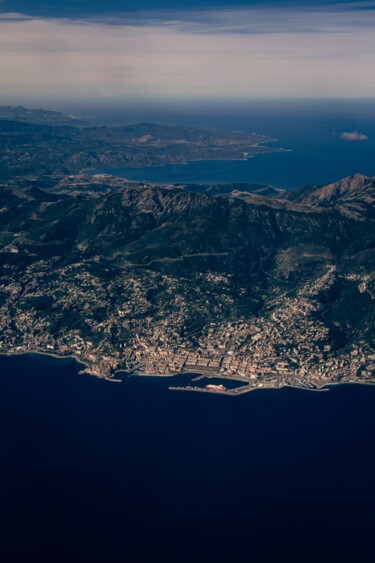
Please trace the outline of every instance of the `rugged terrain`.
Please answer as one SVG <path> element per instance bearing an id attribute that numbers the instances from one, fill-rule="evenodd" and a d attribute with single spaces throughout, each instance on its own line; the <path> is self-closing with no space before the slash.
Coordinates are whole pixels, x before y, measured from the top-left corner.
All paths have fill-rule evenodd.
<path id="1" fill-rule="evenodd" d="M 57 112 L 31 111 L 21 108 L 0 108 L 0 180 L 22 175 L 61 174 L 78 173 L 84 169 L 96 169 L 151 166 L 173 163 L 183 163 L 196 160 L 224 160 L 245 159 L 254 154 L 281 150 L 261 145 L 268 140 L 263 134 L 200 129 L 189 127 L 171 127 L 146 123 L 124 126 L 93 126 L 89 123 L 82 122 L 74 116 L 66 116 Z"/>
<path id="2" fill-rule="evenodd" d="M 60 355 L 74 354 L 93 374 L 110 378 L 119 369 L 142 374 L 172 374 L 189 371 L 242 380 L 246 385 L 241 390 L 292 385 L 314 388 L 341 381 L 375 381 L 375 248 L 374 207 L 375 179 L 357 175 L 331 185 L 280 192 L 265 187 L 242 185 L 209 188 L 204 192 L 203 187 L 140 185 L 108 176 L 70 176 L 61 177 L 13 178 L 2 182 L 0 213 L 0 345 L 3 352 L 47 351 Z"/>

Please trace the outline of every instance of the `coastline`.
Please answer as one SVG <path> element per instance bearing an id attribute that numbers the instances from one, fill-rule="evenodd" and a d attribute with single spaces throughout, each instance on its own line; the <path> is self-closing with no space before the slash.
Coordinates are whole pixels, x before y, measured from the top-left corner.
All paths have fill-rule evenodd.
<path id="1" fill-rule="evenodd" d="M 288 388 L 304 391 L 315 392 L 328 392 L 331 387 L 335 387 L 341 385 L 358 385 L 362 386 L 375 387 L 375 381 L 360 381 L 349 380 L 347 381 L 331 381 L 315 387 L 305 387 L 297 385 L 287 384 L 283 384 L 279 386 L 251 386 L 247 385 L 222 391 L 190 386 L 181 387 L 179 386 L 171 386 L 167 389 L 172 391 L 199 392 L 213 395 L 232 396 L 244 395 L 256 391 L 282 390 Z M 219 374 L 211 373 L 208 375 L 198 371 L 191 372 L 189 371 L 173 374 L 145 374 L 131 373 L 125 370 L 118 370 L 114 372 L 112 377 L 100 377 L 82 368 L 78 373 L 98 378 L 104 381 L 122 383 L 123 380 L 116 378 L 116 375 L 123 373 L 133 377 L 137 377 L 178 378 L 179 376 L 196 375 L 204 377 L 222 379 L 225 383 L 225 379 L 243 382 L 243 378 L 226 378 Z M 12 353 L 4 352 L 0 352 L 0 357 L 4 357 L 41 356 L 50 357 L 57 360 L 69 359 L 74 360 L 79 366 L 90 367 L 87 363 L 72 354 L 62 356 L 55 353 L 35 350 L 24 352 L 16 352 Z"/>
<path id="2" fill-rule="evenodd" d="M 281 147 L 270 148 L 268 147 L 262 147 L 263 143 L 278 142 L 278 139 L 271 139 L 266 141 L 262 141 L 261 144 L 250 145 L 251 147 L 264 148 L 266 152 L 255 152 L 253 153 L 249 152 L 245 158 L 231 158 L 209 159 L 205 158 L 199 159 L 187 160 L 183 162 L 170 162 L 157 164 L 133 166 L 114 168 L 86 168 L 81 170 L 78 174 L 86 174 L 90 176 L 103 175 L 113 176 L 131 182 L 139 182 L 136 180 L 116 175 L 116 171 L 127 170 L 153 169 L 162 168 L 168 166 L 186 166 L 198 162 L 200 163 L 205 162 L 211 163 L 212 162 L 239 162 L 249 160 L 261 155 L 268 155 L 289 152 L 293 152 L 293 149 L 285 149 Z"/>
<path id="3" fill-rule="evenodd" d="M 53 358 L 59 360 L 72 359 L 79 365 L 85 366 L 87 369 L 89 366 L 87 363 L 77 357 L 73 354 L 65 355 L 61 355 L 51 352 L 46 352 L 38 350 L 31 350 L 26 352 L 16 352 L 12 353 L 6 352 L 0 352 L 0 357 L 4 356 L 5 357 L 15 357 L 39 355 Z M 90 372 L 82 370 L 78 373 L 85 373 L 90 376 Z M 104 379 L 106 378 L 101 378 Z"/>
<path id="4" fill-rule="evenodd" d="M 169 387 L 169 390 L 175 391 L 194 392 L 201 392 L 209 394 L 227 396 L 238 396 L 247 394 L 258 391 L 260 392 L 265 391 L 276 391 L 286 389 L 293 389 L 301 391 L 320 393 L 325 392 L 323 393 L 329 392 L 331 387 L 335 387 L 347 385 L 353 385 L 375 387 L 375 382 L 350 381 L 330 382 L 315 388 L 298 386 L 296 385 L 286 384 L 278 386 L 256 387 L 246 388 L 247 386 L 240 388 L 236 388 L 223 391 L 208 390 L 204 388 L 192 387 Z"/>

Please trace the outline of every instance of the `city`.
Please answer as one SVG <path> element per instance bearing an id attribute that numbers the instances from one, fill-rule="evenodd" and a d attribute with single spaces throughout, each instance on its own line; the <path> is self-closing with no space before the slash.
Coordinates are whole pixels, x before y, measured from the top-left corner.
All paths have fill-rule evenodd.
<path id="1" fill-rule="evenodd" d="M 223 386 L 208 385 L 208 388 L 195 386 L 179 387 L 177 378 L 173 388 L 178 389 L 237 394 L 260 388 L 278 388 L 286 385 L 308 389 L 316 389 L 338 382 L 375 382 L 375 351 L 364 341 L 337 356 L 332 349 L 332 331 L 317 317 L 321 306 L 317 298 L 321 292 L 328 290 L 336 280 L 338 270 L 332 265 L 328 267 L 326 273 L 300 288 L 294 297 L 281 293 L 268 301 L 264 314 L 245 320 L 213 322 L 190 329 L 186 325 L 189 314 L 189 305 L 175 279 L 148 273 L 148 282 L 141 276 L 124 278 L 119 292 L 119 280 L 110 282 L 106 288 L 95 276 L 79 271 L 77 264 L 54 273 L 53 280 L 46 287 L 43 279 L 43 293 L 38 289 L 43 278 L 50 278 L 53 264 L 46 262 L 42 270 L 39 262 L 36 273 L 31 266 L 21 281 L 0 288 L 10 296 L 0 310 L 1 351 L 7 354 L 41 352 L 62 356 L 72 356 L 85 365 L 86 372 L 99 377 L 119 381 L 115 374 L 122 371 L 139 375 L 170 376 L 188 372 L 223 379 Z M 60 312 L 67 314 L 78 304 L 88 330 L 72 329 L 53 333 L 47 316 L 41 319 L 32 308 L 24 312 L 19 305 L 22 300 L 43 299 L 58 300 Z M 146 296 L 154 283 L 163 283 L 170 295 L 170 301 L 155 315 L 154 307 Z M 213 284 L 230 284 L 229 279 L 210 273 L 207 280 Z M 353 275 L 348 278 L 358 286 L 358 292 L 365 291 L 366 281 Z M 224 382 L 229 379 L 247 384 L 227 390 Z M 122 295 L 108 308 L 108 295 Z M 101 308 L 105 310 L 105 315 L 100 319 Z"/>

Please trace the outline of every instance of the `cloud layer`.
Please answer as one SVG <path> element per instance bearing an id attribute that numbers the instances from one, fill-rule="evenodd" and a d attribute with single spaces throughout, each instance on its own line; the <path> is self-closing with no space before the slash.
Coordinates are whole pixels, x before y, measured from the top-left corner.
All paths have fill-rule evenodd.
<path id="1" fill-rule="evenodd" d="M 296 97 L 375 97 L 375 6 L 373 2 L 357 2 L 338 6 L 290 7 L 281 9 L 276 6 L 241 9 L 129 13 L 77 19 L 38 18 L 17 13 L 0 13 L 0 71 L 2 78 L 1 100 L 52 99 L 140 100 L 161 99 L 204 99 Z"/>
<path id="2" fill-rule="evenodd" d="M 360 133 L 356 131 L 353 131 L 349 132 L 343 132 L 340 137 L 344 140 L 349 141 L 363 141 L 368 140 L 368 136 L 362 133 Z"/>

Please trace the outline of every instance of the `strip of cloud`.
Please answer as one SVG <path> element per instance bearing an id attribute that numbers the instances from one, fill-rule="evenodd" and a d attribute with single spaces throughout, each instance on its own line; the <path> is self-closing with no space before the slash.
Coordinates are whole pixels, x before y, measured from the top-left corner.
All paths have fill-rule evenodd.
<path id="1" fill-rule="evenodd" d="M 38 0 L 0 0 L 0 12 L 23 12 L 31 16 L 73 18 L 92 17 L 103 17 L 120 12 L 124 14 L 133 12 L 137 10 L 144 14 L 166 10 L 178 12 L 207 10 L 215 11 L 230 8 L 237 7 L 241 9 L 250 8 L 258 9 L 262 7 L 280 9 L 314 8 L 325 9 L 338 8 L 350 10 L 367 9 L 374 4 L 373 0 L 234 0 L 162 0 L 141 0 L 92 0 Z"/>
<path id="2" fill-rule="evenodd" d="M 179 31 L 200 34 L 222 33 L 257 34 L 290 33 L 325 32 L 333 33 L 361 28 L 367 29 L 375 26 L 375 0 L 354 2 L 300 2 L 296 5 L 285 2 L 278 2 L 267 4 L 261 3 L 239 8 L 228 7 L 224 8 L 191 10 L 184 9 L 172 10 L 167 9 L 113 12 L 109 9 L 107 13 L 92 14 L 87 16 L 57 18 L 62 21 L 69 21 L 73 23 L 92 23 L 115 26 L 156 27 L 169 27 Z M 0 20 L 20 19 L 38 19 L 21 13 L 0 13 Z M 56 18 L 39 18 L 52 21 Z"/>
<path id="3" fill-rule="evenodd" d="M 368 140 L 368 136 L 362 133 L 360 133 L 356 131 L 352 131 L 350 132 L 344 132 L 340 135 L 341 139 L 348 141 L 364 141 Z"/>
<path id="4" fill-rule="evenodd" d="M 15 21 L 26 21 L 34 19 L 36 19 L 32 17 L 22 13 L 12 12 L 9 12 L 5 13 L 0 13 L 0 22 Z"/>
<path id="5" fill-rule="evenodd" d="M 28 98 L 124 99 L 204 99 L 279 97 L 375 97 L 375 61 L 374 12 L 369 10 L 366 17 L 340 12 L 340 18 L 320 12 L 311 19 L 309 11 L 293 10 L 286 19 L 276 10 L 222 10 L 214 14 L 201 11 L 179 19 L 166 18 L 145 20 L 132 15 L 113 26 L 112 22 L 59 19 L 21 18 L 15 17 L 0 19 L 0 74 L 2 78 L 1 97 L 2 101 Z"/>
<path id="6" fill-rule="evenodd" d="M 224 9 L 174 10 L 143 11 L 126 13 L 120 13 L 92 16 L 85 20 L 100 24 L 118 26 L 130 25 L 143 27 L 148 26 L 172 27 L 176 30 L 194 34 L 262 34 L 285 33 L 334 33 L 358 29 L 367 29 L 375 27 L 375 1 L 370 2 L 322 4 L 318 2 L 311 4 L 287 5 L 282 7 L 275 5 L 262 5 L 239 8 L 228 7 Z"/>

